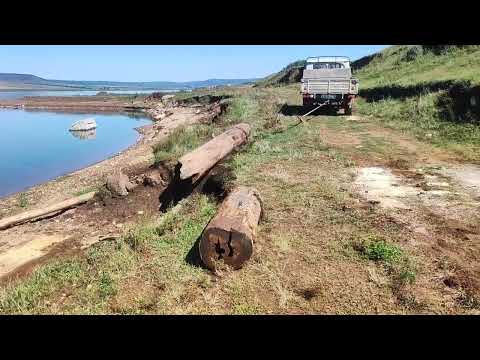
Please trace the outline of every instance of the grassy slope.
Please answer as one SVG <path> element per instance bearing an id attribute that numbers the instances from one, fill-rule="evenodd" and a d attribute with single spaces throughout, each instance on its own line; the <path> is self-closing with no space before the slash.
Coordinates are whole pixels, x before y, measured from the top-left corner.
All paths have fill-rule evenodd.
<path id="1" fill-rule="evenodd" d="M 278 72 L 268 76 L 266 78 L 258 80 L 256 83 L 257 86 L 274 86 L 285 85 L 300 81 L 302 74 L 303 69 L 305 65 L 305 60 L 299 60 L 288 65 L 284 68 Z"/>
<path id="2" fill-rule="evenodd" d="M 442 55 L 436 55 L 431 52 L 427 52 L 410 61 L 406 60 L 407 53 L 413 46 L 393 46 L 384 50 L 380 53 L 366 66 L 356 71 L 356 73 L 362 81 L 362 89 L 366 89 L 380 86 L 396 84 L 404 86 L 407 85 L 413 85 L 426 82 L 452 80 L 468 80 L 474 82 L 480 82 L 480 47 L 476 46 L 453 50 Z M 355 62 L 351 65 L 355 68 Z"/>
<path id="3" fill-rule="evenodd" d="M 358 109 L 360 113 L 371 115 L 381 120 L 389 126 L 414 133 L 417 137 L 426 139 L 435 144 L 455 150 L 467 159 L 476 161 L 480 160 L 480 126 L 472 123 L 457 123 L 451 119 L 444 119 L 437 102 L 454 83 L 464 81 L 474 84 L 480 83 L 480 46 L 473 46 L 451 50 L 439 56 L 427 51 L 410 61 L 406 60 L 407 53 L 414 46 L 393 46 L 384 50 L 369 63 L 355 72 L 361 82 L 361 98 L 358 103 Z"/>

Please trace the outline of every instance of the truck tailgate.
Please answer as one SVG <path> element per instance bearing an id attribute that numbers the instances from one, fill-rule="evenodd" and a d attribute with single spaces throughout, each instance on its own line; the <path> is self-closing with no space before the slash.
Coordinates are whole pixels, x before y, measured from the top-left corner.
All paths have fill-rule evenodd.
<path id="1" fill-rule="evenodd" d="M 308 93 L 331 94 L 346 94 L 351 93 L 350 88 L 351 84 L 350 80 L 346 80 L 324 79 L 305 79 L 303 85 L 303 90 Z"/>

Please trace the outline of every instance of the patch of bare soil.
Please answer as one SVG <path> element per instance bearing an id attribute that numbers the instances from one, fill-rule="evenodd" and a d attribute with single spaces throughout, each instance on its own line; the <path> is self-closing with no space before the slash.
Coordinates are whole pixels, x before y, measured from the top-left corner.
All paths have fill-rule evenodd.
<path id="1" fill-rule="evenodd" d="M 412 232 L 412 236 L 406 246 L 415 248 L 414 252 L 420 252 L 426 268 L 429 272 L 433 282 L 416 287 L 415 297 L 427 304 L 438 296 L 433 293 L 441 291 L 444 299 L 450 299 L 452 308 L 462 307 L 466 296 L 470 303 L 476 304 L 480 295 L 480 269 L 478 265 L 480 258 L 480 200 L 474 196 L 471 187 L 476 188 L 476 169 L 467 164 L 464 168 L 456 166 L 436 173 L 425 174 L 417 172 L 412 176 L 412 170 L 396 171 L 396 175 L 390 169 L 377 167 L 363 168 L 359 169 L 354 185 L 357 192 L 368 201 L 384 209 L 396 221 Z M 443 173 L 456 174 L 450 178 L 444 177 Z M 437 264 L 448 263 L 447 267 Z M 409 171 L 411 176 L 404 176 Z"/>

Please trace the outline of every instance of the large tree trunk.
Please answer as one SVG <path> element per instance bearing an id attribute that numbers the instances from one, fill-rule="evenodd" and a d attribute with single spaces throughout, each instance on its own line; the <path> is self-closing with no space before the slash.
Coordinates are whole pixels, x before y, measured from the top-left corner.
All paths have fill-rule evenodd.
<path id="1" fill-rule="evenodd" d="M 234 189 L 223 202 L 215 217 L 210 222 L 205 229 L 202 235 L 199 245 L 199 250 L 200 256 L 204 264 L 210 269 L 215 271 L 217 261 L 222 261 L 235 269 L 239 269 L 252 256 L 254 240 L 262 212 L 262 203 L 258 191 L 247 187 L 241 186 Z"/>
<path id="2" fill-rule="evenodd" d="M 27 211 L 4 219 L 0 219 L 0 230 L 29 221 L 52 215 L 58 212 L 77 206 L 90 200 L 95 196 L 96 192 L 91 192 L 84 194 L 40 209 Z"/>
<path id="3" fill-rule="evenodd" d="M 194 182 L 201 177 L 228 155 L 237 147 L 245 143 L 250 132 L 250 124 L 242 123 L 236 125 L 193 151 L 185 155 L 178 160 L 180 175 L 180 179 L 184 180 L 188 178 L 192 178 Z"/>
<path id="4" fill-rule="evenodd" d="M 248 136 L 250 132 L 250 125 L 243 123 L 234 126 L 196 149 L 188 153 L 179 159 L 173 173 L 173 178 L 168 187 L 160 196 L 161 210 L 165 211 L 172 203 L 176 203 L 193 192 L 201 190 L 211 171 L 218 163 L 229 155 L 239 146 L 247 142 Z"/>

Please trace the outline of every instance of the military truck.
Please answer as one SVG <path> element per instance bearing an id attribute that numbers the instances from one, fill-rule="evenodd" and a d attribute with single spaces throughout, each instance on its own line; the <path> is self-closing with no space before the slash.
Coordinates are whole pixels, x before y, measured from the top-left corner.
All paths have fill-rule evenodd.
<path id="1" fill-rule="evenodd" d="M 358 93 L 359 81 L 352 76 L 349 57 L 330 56 L 322 56 L 320 57 L 311 57 L 306 60 L 306 65 L 303 71 L 303 76 L 301 80 L 301 91 L 303 99 L 303 106 L 311 108 L 316 106 L 325 105 L 330 106 L 338 110 L 343 108 L 346 115 L 351 115 L 353 110 L 353 105 L 355 98 Z"/>

